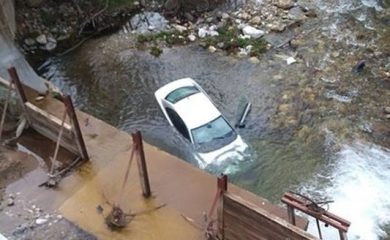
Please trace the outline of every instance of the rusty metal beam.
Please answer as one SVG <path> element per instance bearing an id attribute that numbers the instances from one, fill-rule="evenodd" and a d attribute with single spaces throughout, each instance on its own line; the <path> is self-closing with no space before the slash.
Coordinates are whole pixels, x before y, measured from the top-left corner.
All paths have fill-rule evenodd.
<path id="1" fill-rule="evenodd" d="M 349 221 L 335 215 L 327 211 L 322 212 L 324 213 L 319 213 L 314 211 L 308 207 L 309 202 L 297 197 L 294 195 L 290 193 L 285 193 L 281 200 L 281 201 L 289 206 L 301 211 L 331 226 L 332 226 L 342 232 L 346 233 L 351 223 Z"/>
<path id="2" fill-rule="evenodd" d="M 12 67 L 8 69 L 8 72 L 11 78 L 11 82 L 12 80 L 15 84 L 18 91 L 20 97 L 22 101 L 22 103 L 26 103 L 27 101 L 26 95 L 23 88 L 23 84 L 22 84 L 20 79 L 15 68 L 16 67 Z"/>
<path id="3" fill-rule="evenodd" d="M 145 156 L 143 145 L 142 135 L 140 131 L 135 131 L 137 132 L 130 134 L 132 135 L 133 143 L 138 154 L 137 163 L 138 168 L 140 176 L 140 180 L 143 192 L 143 196 L 146 198 L 150 197 L 151 195 L 150 183 L 149 180 Z"/>
<path id="4" fill-rule="evenodd" d="M 69 95 L 65 95 L 63 99 L 64 104 L 71 123 L 76 139 L 80 154 L 80 157 L 84 160 L 88 160 L 89 158 L 87 150 L 85 144 L 80 127 L 75 110 L 73 104 L 71 97 Z"/>
<path id="5" fill-rule="evenodd" d="M 222 174 L 219 178 L 218 176 L 217 183 L 217 185 L 218 189 L 222 191 L 222 193 L 227 191 L 228 185 L 228 179 L 227 175 Z"/>

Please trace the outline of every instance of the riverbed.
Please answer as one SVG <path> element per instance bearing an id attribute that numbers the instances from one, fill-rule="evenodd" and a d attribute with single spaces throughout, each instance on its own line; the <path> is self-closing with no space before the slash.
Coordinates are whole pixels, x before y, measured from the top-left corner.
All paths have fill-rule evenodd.
<path id="1" fill-rule="evenodd" d="M 315 199 L 334 199 L 328 209 L 352 222 L 349 234 L 350 239 L 389 239 L 390 233 L 384 230 L 390 223 L 390 151 L 389 122 L 382 110 L 390 105 L 389 58 L 389 10 L 376 1 L 333 0 L 312 2 L 318 13 L 318 17 L 302 26 L 300 31 L 307 32 L 298 38 L 299 44 L 296 48 L 284 47 L 267 51 L 260 59 L 260 63 L 254 64 L 247 59 L 230 56 L 223 52 L 211 53 L 194 43 L 187 46 L 164 48 L 160 57 L 156 58 L 147 51 L 134 49 L 134 36 L 126 32 L 119 32 L 110 36 L 91 40 L 75 51 L 65 56 L 49 59 L 39 69 L 40 75 L 49 79 L 65 93 L 71 94 L 79 108 L 128 132 L 138 129 L 142 131 L 147 141 L 196 165 L 191 146 L 166 122 L 152 94 L 160 87 L 178 78 L 190 77 L 196 80 L 211 97 L 219 110 L 234 124 L 236 119 L 236 109 L 241 98 L 245 97 L 253 104 L 245 128 L 237 130 L 250 148 L 250 158 L 231 166 L 222 166 L 208 170 L 216 174 L 229 168 L 231 181 L 278 204 L 283 192 L 290 190 L 298 191 Z M 337 232 L 328 229 L 323 235 L 334 240 Z M 298 62 L 288 65 L 285 57 L 294 57 Z M 355 68 L 359 62 L 365 64 L 361 71 Z M 309 230 L 317 235 L 314 223 Z M 275 39 L 286 37 L 281 34 L 271 37 Z"/>

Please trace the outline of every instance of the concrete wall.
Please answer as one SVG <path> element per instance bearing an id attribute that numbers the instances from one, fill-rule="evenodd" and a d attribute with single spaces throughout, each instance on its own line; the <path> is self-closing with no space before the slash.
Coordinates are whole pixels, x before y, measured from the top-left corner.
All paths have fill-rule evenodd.
<path id="1" fill-rule="evenodd" d="M 12 0 L 0 0 L 0 24 L 1 32 L 8 32 L 9 36 L 14 39 L 16 30 L 15 16 L 14 1 Z"/>
<path id="2" fill-rule="evenodd" d="M 15 15 L 14 0 L 0 0 L 0 77 L 9 80 L 10 79 L 7 71 L 8 68 L 13 66 L 16 68 L 22 82 L 34 89 L 40 92 L 45 92 L 47 88 L 44 83 L 43 79 L 39 77 L 27 62 L 14 43 L 14 39 L 16 30 Z"/>

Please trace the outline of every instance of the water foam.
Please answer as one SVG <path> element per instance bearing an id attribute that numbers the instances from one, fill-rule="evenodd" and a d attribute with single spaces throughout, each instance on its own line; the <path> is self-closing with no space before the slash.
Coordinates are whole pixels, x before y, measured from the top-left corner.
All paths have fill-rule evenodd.
<path id="1" fill-rule="evenodd" d="M 348 233 L 348 239 L 358 239 L 371 240 L 380 239 L 380 237 L 386 237 L 386 233 L 380 227 L 390 223 L 390 151 L 381 147 L 361 142 L 355 142 L 349 145 L 344 145 L 336 155 L 334 161 L 329 167 L 333 169 L 330 174 L 322 174 L 318 176 L 317 183 L 325 178 L 330 184 L 325 189 L 319 190 L 317 186 L 305 187 L 306 191 L 311 192 L 321 192 L 336 202 L 330 204 L 330 211 L 352 222 L 351 226 Z M 324 239 L 338 239 L 338 233 L 334 229 L 322 227 Z M 317 234 L 317 230 L 315 225 L 315 221 L 311 221 L 309 229 L 310 233 Z"/>

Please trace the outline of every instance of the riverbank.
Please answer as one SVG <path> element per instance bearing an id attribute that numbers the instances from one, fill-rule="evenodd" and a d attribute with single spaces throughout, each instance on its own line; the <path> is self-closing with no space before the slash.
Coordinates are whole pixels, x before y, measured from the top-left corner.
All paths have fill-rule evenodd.
<path id="1" fill-rule="evenodd" d="M 114 32 L 121 28 L 125 21 L 137 12 L 139 12 L 143 6 L 138 1 L 130 0 L 112 0 L 102 1 L 72 0 L 58 2 L 51 0 L 47 1 L 31 0 L 27 1 L 17 0 L 15 4 L 16 12 L 16 23 L 17 27 L 16 36 L 16 40 L 23 51 L 28 57 L 39 60 L 46 57 L 65 53 L 81 44 L 86 40 L 93 37 L 97 37 Z"/>

